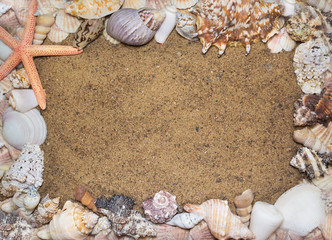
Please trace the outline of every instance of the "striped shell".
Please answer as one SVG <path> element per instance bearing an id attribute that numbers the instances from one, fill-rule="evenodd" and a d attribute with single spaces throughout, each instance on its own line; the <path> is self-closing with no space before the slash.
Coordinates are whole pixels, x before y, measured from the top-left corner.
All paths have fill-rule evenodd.
<path id="1" fill-rule="evenodd" d="M 231 213 L 227 202 L 219 199 L 213 199 L 206 201 L 200 205 L 185 204 L 184 210 L 203 216 L 209 227 L 211 232 L 216 238 L 221 239 L 227 239 L 231 238 L 236 239 L 252 239 L 256 236 L 242 223 L 239 217 Z"/>
<path id="2" fill-rule="evenodd" d="M 271 53 L 278 53 L 282 51 L 282 50 L 289 51 L 293 50 L 295 48 L 296 44 L 296 42 L 292 39 L 290 37 L 287 32 L 285 28 L 282 28 L 278 34 L 269 39 L 267 46 L 271 51 Z"/>
<path id="3" fill-rule="evenodd" d="M 189 234 L 192 240 L 214 240 L 215 238 L 211 233 L 207 224 L 205 221 L 201 221 L 201 222 L 192 229 L 191 229 Z"/>
<path id="4" fill-rule="evenodd" d="M 47 36 L 49 40 L 50 40 L 55 43 L 59 43 L 61 42 L 68 37 L 69 33 L 66 32 L 61 30 L 56 24 L 53 24 L 50 31 Z"/>
<path id="5" fill-rule="evenodd" d="M 42 44 L 50 30 L 51 30 L 51 26 L 53 25 L 55 21 L 55 17 L 51 14 L 44 14 L 46 15 L 41 15 L 36 18 L 36 22 L 35 31 L 34 37 L 33 44 Z"/>
<path id="6" fill-rule="evenodd" d="M 152 239 L 161 240 L 183 240 L 188 239 L 189 235 L 189 231 L 178 227 L 174 227 L 169 225 L 163 224 L 161 225 L 156 225 L 155 229 L 156 229 L 157 236 L 154 238 Z"/>
<path id="7" fill-rule="evenodd" d="M 82 21 L 64 12 L 66 11 L 62 10 L 59 10 L 57 14 L 56 20 L 55 22 L 58 27 L 63 31 L 67 32 L 68 33 L 75 33 L 79 27 Z"/>
<path id="8" fill-rule="evenodd" d="M 48 223 L 52 220 L 53 216 L 57 213 L 59 204 L 60 202 L 60 197 L 50 199 L 48 193 L 40 202 L 38 205 L 37 209 L 34 211 L 32 221 L 34 226 L 40 226 Z"/>

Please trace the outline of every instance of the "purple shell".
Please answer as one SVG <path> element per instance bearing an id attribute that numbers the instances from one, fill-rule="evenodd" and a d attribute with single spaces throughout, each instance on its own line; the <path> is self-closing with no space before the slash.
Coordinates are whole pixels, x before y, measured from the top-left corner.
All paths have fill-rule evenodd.
<path id="1" fill-rule="evenodd" d="M 154 197 L 155 198 L 150 198 L 146 200 L 142 203 L 144 211 L 146 218 L 154 223 L 165 223 L 165 222 L 170 220 L 177 212 L 177 207 L 178 207 L 175 196 L 169 193 L 164 191 L 159 191 L 161 192 L 156 193 Z"/>

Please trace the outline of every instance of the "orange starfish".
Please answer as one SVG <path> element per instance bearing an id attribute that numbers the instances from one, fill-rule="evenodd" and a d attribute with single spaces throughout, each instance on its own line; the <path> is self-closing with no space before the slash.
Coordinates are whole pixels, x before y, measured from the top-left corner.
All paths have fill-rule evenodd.
<path id="1" fill-rule="evenodd" d="M 5 62 L 0 68 L 0 81 L 4 78 L 21 62 L 22 62 L 27 72 L 32 88 L 33 89 L 39 105 L 41 109 L 45 109 L 46 107 L 45 91 L 42 87 L 39 76 L 37 70 L 33 61 L 33 57 L 38 56 L 65 55 L 71 55 L 78 54 L 82 52 L 70 46 L 48 45 L 32 45 L 34 33 L 36 18 L 33 16 L 37 8 L 37 4 L 36 0 L 32 0 L 32 1 L 29 7 L 28 16 L 25 26 L 24 30 L 24 34 L 21 40 L 22 41 L 18 41 L 0 26 L 0 39 L 14 51 L 12 53 Z"/>

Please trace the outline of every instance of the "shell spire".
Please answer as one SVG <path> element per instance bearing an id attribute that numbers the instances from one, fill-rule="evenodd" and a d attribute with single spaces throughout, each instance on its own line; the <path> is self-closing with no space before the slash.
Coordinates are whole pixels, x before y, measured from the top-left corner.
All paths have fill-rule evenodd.
<path id="1" fill-rule="evenodd" d="M 212 199 L 207 201 L 206 201 L 200 205 L 187 204 L 184 206 L 184 210 L 203 216 L 209 227 L 211 232 L 217 239 L 222 240 L 231 238 L 236 239 L 252 239 L 256 236 L 249 230 L 247 226 L 242 223 L 239 217 L 231 213 L 227 201 L 222 200 L 218 199 Z"/>
<path id="2" fill-rule="evenodd" d="M 247 190 L 242 193 L 242 194 L 235 197 L 234 202 L 234 203 L 236 207 L 236 212 L 237 214 L 240 218 L 242 223 L 243 223 L 248 226 L 249 224 L 250 218 L 250 214 L 252 210 L 252 203 L 254 199 L 254 195 L 251 189 L 247 189 Z"/>

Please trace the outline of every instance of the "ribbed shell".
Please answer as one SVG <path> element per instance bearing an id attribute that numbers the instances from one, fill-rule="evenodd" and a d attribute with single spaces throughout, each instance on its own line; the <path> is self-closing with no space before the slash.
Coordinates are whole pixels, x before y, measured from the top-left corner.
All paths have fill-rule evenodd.
<path id="1" fill-rule="evenodd" d="M 50 31 L 47 36 L 52 42 L 59 43 L 61 42 L 68 37 L 69 33 L 66 32 L 61 30 L 58 26 L 55 25 L 57 24 L 53 24 Z"/>
<path id="2" fill-rule="evenodd" d="M 282 51 L 282 50 L 289 51 L 293 50 L 295 48 L 296 44 L 296 42 L 292 39 L 290 37 L 287 32 L 285 28 L 282 28 L 279 33 L 274 36 L 270 39 L 269 40 L 267 45 L 268 47 L 271 51 L 271 53 L 278 53 Z"/>
<path id="3" fill-rule="evenodd" d="M 192 240 L 214 240 L 215 238 L 211 233 L 207 224 L 205 221 L 202 221 L 192 229 L 190 231 L 190 233 L 189 233 Z"/>
<path id="4" fill-rule="evenodd" d="M 305 3 L 306 1 L 306 3 L 319 9 L 324 12 L 328 12 L 331 11 L 332 7 L 332 1 L 330 0 L 304 0 Z"/>
<path id="5" fill-rule="evenodd" d="M 247 189 L 247 190 L 242 193 L 242 194 L 235 197 L 234 202 L 234 203 L 236 207 L 236 213 L 240 218 L 242 223 L 246 224 L 247 226 L 249 225 L 250 215 L 252 208 L 252 204 L 254 197 L 254 195 L 251 189 Z"/>
<path id="6" fill-rule="evenodd" d="M 325 218 L 323 224 L 322 222 L 321 230 L 325 239 L 328 240 L 332 239 L 332 213 L 328 213 L 330 214 L 326 214 Z"/>
<path id="7" fill-rule="evenodd" d="M 327 175 L 326 173 L 324 176 L 325 177 L 317 178 L 313 179 L 312 181 L 314 185 L 315 185 L 322 190 L 328 191 L 332 191 L 332 168 L 331 165 L 328 169 Z"/>
<path id="8" fill-rule="evenodd" d="M 235 239 L 252 239 L 256 236 L 243 224 L 238 216 L 232 214 L 228 206 L 228 202 L 218 199 L 213 199 L 206 201 L 200 205 L 185 204 L 184 210 L 203 216 L 209 227 L 211 232 L 216 238 L 220 240 L 232 238 Z"/>
<path id="9" fill-rule="evenodd" d="M 34 37 L 33 44 L 42 44 L 50 30 L 51 30 L 51 26 L 53 25 L 55 21 L 55 17 L 51 14 L 44 14 L 46 15 L 41 15 L 36 18 L 36 22 L 35 31 Z"/>
<path id="10" fill-rule="evenodd" d="M 165 13 L 161 10 L 151 10 L 147 8 L 142 8 L 137 10 L 135 9 L 122 9 L 116 12 L 111 16 L 107 22 L 106 30 L 108 35 L 117 40 L 123 43 L 130 45 L 137 45 L 135 46 L 143 45 L 150 41 L 153 37 L 156 31 L 160 26 L 165 17 Z"/>
<path id="11" fill-rule="evenodd" d="M 169 225 L 163 224 L 161 225 L 156 225 L 155 230 L 156 228 L 157 236 L 152 239 L 161 240 L 187 240 L 189 236 L 189 231 L 187 230 L 182 229 L 178 227 L 174 227 Z"/>
<path id="12" fill-rule="evenodd" d="M 82 21 L 77 18 L 65 13 L 65 11 L 63 10 L 59 10 L 57 14 L 56 20 L 56 24 L 61 30 L 66 32 L 69 33 L 75 33 L 79 27 Z"/>

